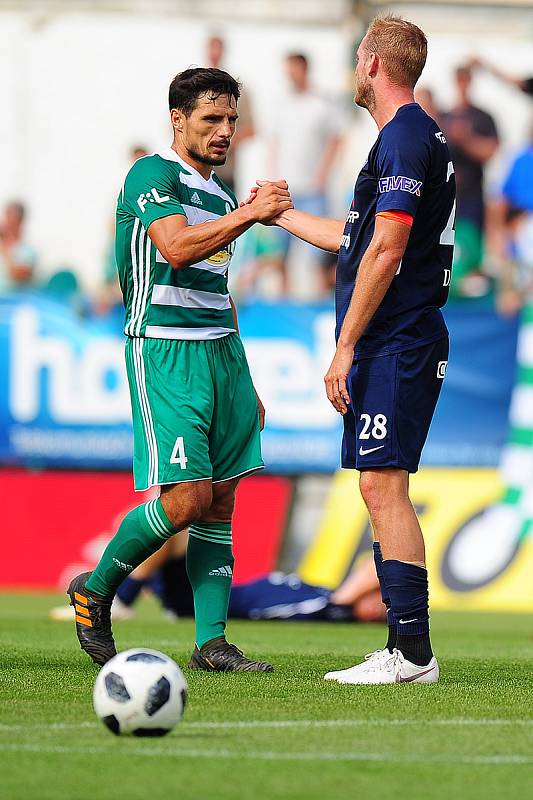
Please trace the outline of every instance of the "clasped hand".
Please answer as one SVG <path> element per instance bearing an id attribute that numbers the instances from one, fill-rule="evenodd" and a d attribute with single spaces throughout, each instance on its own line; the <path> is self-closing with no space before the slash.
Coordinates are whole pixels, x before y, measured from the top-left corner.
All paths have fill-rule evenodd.
<path id="1" fill-rule="evenodd" d="M 257 221 L 266 224 L 270 224 L 285 211 L 293 208 L 293 206 L 287 182 L 285 180 L 271 181 L 258 180 L 255 186 L 251 188 L 250 193 L 246 201 L 240 203 L 241 207 L 248 205 L 252 205 Z"/>

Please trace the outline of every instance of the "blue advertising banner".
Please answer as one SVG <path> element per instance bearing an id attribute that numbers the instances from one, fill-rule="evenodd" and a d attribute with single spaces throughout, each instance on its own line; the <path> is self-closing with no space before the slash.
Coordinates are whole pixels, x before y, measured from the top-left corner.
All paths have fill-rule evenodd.
<path id="1" fill-rule="evenodd" d="M 132 436 L 128 388 L 124 368 L 123 337 L 116 317 L 81 319 L 69 308 L 40 294 L 24 294 L 0 297 L 0 463 L 38 466 L 130 469 L 131 464 Z M 338 468 L 342 421 L 324 397 L 323 378 L 333 354 L 334 311 L 330 305 L 308 306 L 288 304 L 258 304 L 240 309 L 240 325 L 256 387 L 267 409 L 267 423 L 263 438 L 264 457 L 269 470 L 280 473 L 331 472 Z M 447 317 L 452 336 L 450 363 L 441 399 L 424 456 L 425 464 L 495 465 L 506 434 L 508 405 L 514 374 L 517 322 L 500 319 L 491 309 L 449 309 Z"/>

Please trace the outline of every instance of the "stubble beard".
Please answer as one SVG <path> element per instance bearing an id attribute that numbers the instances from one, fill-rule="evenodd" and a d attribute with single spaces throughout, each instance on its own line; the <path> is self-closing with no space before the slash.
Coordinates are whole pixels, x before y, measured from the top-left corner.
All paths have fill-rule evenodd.
<path id="1" fill-rule="evenodd" d="M 187 150 L 190 156 L 197 161 L 201 163 L 209 165 L 214 167 L 221 166 L 225 164 L 227 159 L 227 153 L 221 156 L 217 156 L 206 154 L 198 153 L 194 148 L 188 147 Z"/>
<path id="2" fill-rule="evenodd" d="M 367 79 L 365 82 L 356 81 L 356 89 L 354 99 L 355 104 L 360 107 L 365 108 L 371 113 L 375 110 L 376 104 L 374 90 L 370 80 Z"/>

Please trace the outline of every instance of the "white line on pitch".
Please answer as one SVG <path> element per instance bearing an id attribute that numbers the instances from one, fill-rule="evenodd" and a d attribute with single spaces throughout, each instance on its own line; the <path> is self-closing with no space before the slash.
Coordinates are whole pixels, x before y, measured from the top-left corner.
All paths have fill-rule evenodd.
<path id="1" fill-rule="evenodd" d="M 180 729 L 280 729 L 305 727 L 314 728 L 326 728 L 370 726 L 377 727 L 422 725 L 440 727 L 448 727 L 478 726 L 482 727 L 515 726 L 533 726 L 533 719 L 448 718 L 427 720 L 421 719 L 359 719 L 317 720 L 283 720 L 229 721 L 184 721 Z M 60 723 L 12 724 L 0 724 L 0 733 L 5 732 L 41 730 L 65 730 L 100 727 L 98 722 L 82 721 L 84 722 Z"/>
<path id="2" fill-rule="evenodd" d="M 187 723 L 187 727 L 194 727 L 210 729 L 228 729 L 281 728 L 304 727 L 319 728 L 342 727 L 379 726 L 377 727 L 418 725 L 441 726 L 482 726 L 533 725 L 533 719 L 518 720 L 506 719 L 493 719 L 457 718 L 455 719 L 439 719 L 429 720 L 407 719 L 381 719 L 377 720 L 361 719 L 317 720 L 283 720 L 261 721 L 245 721 L 195 722 Z"/>
<path id="3" fill-rule="evenodd" d="M 533 756 L 514 754 L 503 755 L 497 754 L 492 755 L 466 756 L 460 754 L 430 755 L 423 753 L 411 753 L 404 756 L 394 753 L 356 752 L 297 752 L 293 753 L 269 751 L 252 751 L 246 752 L 215 749 L 172 749 L 149 747 L 130 747 L 126 746 L 119 751 L 118 755 L 149 757 L 155 757 L 217 759 L 239 759 L 275 761 L 317 761 L 346 762 L 355 761 L 364 762 L 411 763 L 449 763 L 465 765 L 526 765 L 533 764 Z M 92 748 L 82 747 L 12 744 L 0 744 L 0 751 L 9 752 L 24 752 L 53 754 L 110 755 L 117 758 L 117 751 L 108 747 Z"/>

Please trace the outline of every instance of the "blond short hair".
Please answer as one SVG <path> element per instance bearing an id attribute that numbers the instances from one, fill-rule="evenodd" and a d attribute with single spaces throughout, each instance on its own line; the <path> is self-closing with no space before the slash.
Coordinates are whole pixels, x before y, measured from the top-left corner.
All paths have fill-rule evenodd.
<path id="1" fill-rule="evenodd" d="M 391 82 L 399 86 L 414 88 L 423 70 L 427 56 L 427 38 L 420 28 L 396 15 L 377 16 L 371 23 L 367 33 L 366 49 L 379 55 L 383 67 Z"/>

